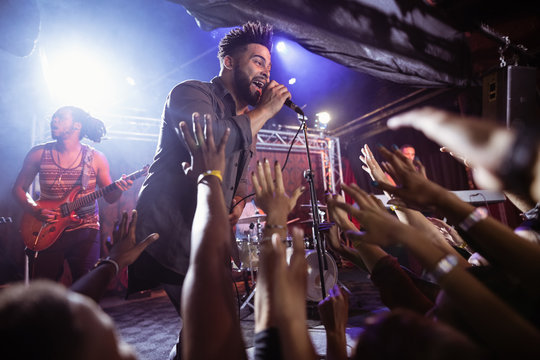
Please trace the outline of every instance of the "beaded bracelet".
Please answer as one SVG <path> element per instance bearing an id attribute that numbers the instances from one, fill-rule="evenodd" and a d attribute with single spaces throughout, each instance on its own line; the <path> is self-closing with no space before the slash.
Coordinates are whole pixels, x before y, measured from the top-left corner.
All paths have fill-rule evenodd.
<path id="1" fill-rule="evenodd" d="M 473 226 L 480 221 L 485 219 L 488 215 L 488 210 L 484 207 L 477 207 L 458 225 L 460 229 L 466 232 L 467 231 Z"/>
<path id="2" fill-rule="evenodd" d="M 431 271 L 431 276 L 438 282 L 442 276 L 447 274 L 452 271 L 454 267 L 458 265 L 459 261 L 457 256 L 452 254 L 448 254 L 439 261 L 435 267 L 435 269 Z"/>
<path id="3" fill-rule="evenodd" d="M 216 176 L 219 180 L 221 183 L 223 180 L 222 175 L 220 170 L 207 170 L 200 174 L 198 178 L 198 183 L 201 182 L 204 177 L 214 175 L 212 176 Z"/>
<path id="4" fill-rule="evenodd" d="M 120 268 L 118 263 L 114 260 L 109 257 L 105 257 L 107 258 L 102 258 L 98 260 L 94 266 L 94 269 L 103 264 L 108 263 L 114 265 L 115 269 L 115 274 L 116 276 L 119 272 Z"/>

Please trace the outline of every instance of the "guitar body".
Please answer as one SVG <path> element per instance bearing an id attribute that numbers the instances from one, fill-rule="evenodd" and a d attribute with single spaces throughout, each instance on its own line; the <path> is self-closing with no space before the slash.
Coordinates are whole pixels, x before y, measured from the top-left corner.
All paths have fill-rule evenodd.
<path id="1" fill-rule="evenodd" d="M 103 188 L 83 196 L 78 196 L 82 188 L 79 186 L 74 187 L 65 197 L 59 200 L 38 200 L 37 202 L 40 207 L 52 210 L 56 210 L 58 212 L 56 220 L 50 223 L 42 222 L 29 213 L 24 214 L 21 225 L 21 232 L 24 243 L 28 249 L 38 252 L 48 248 L 56 241 L 67 228 L 74 227 L 82 222 L 76 214 L 76 210 L 85 205 L 92 203 L 98 198 L 112 191 L 119 190 L 115 182 Z M 134 180 L 148 173 L 149 165 L 125 177 L 125 179 Z"/>
<path id="2" fill-rule="evenodd" d="M 22 219 L 21 232 L 24 244 L 29 249 L 38 252 L 46 249 L 56 242 L 66 228 L 77 226 L 81 221 L 73 211 L 67 216 L 62 216 L 60 212 L 60 205 L 73 202 L 81 190 L 81 187 L 77 186 L 65 197 L 59 200 L 38 200 L 37 202 L 40 207 L 53 210 L 58 210 L 57 221 L 50 223 L 42 222 L 29 213 L 25 213 Z"/>

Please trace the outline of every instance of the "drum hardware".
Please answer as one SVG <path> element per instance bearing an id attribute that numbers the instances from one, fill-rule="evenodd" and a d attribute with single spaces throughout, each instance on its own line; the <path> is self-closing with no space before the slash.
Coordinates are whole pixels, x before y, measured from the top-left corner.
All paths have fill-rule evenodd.
<path id="1" fill-rule="evenodd" d="M 308 183 L 310 198 L 311 209 L 313 214 L 318 214 L 319 209 L 318 206 L 319 202 L 317 198 L 315 186 L 314 175 L 309 145 L 309 141 L 307 129 L 306 117 L 302 116 L 299 120 L 301 120 L 301 128 L 304 134 L 304 143 L 306 147 L 306 155 L 308 167 L 303 173 L 304 177 Z M 325 257 L 323 252 L 324 248 L 321 237 L 319 233 L 319 216 L 314 216 L 314 220 L 312 226 L 312 234 L 315 241 L 315 247 L 317 252 L 318 268 L 320 277 L 319 278 L 321 286 L 321 299 L 326 297 L 326 287 L 324 277 L 323 267 L 326 268 L 326 264 Z"/>
<path id="2" fill-rule="evenodd" d="M 317 250 L 309 250 L 305 249 L 305 256 L 308 268 L 306 299 L 309 301 L 318 302 L 322 300 L 321 284 L 319 266 L 319 262 L 317 258 Z M 323 276 L 326 289 L 330 289 L 337 284 L 338 272 L 337 265 L 335 261 L 329 253 L 325 251 L 324 253 L 325 259 L 325 269 L 323 269 Z M 287 248 L 287 263 L 290 263 L 290 259 L 292 254 L 292 248 Z"/>
<path id="3" fill-rule="evenodd" d="M 262 230 L 263 226 L 262 222 L 266 219 L 266 214 L 255 214 L 255 215 L 242 218 L 239 219 L 238 224 L 249 224 L 249 228 L 252 230 L 256 228 L 256 234 L 254 235 L 248 234 L 245 239 L 237 239 L 237 247 L 239 244 L 240 262 L 240 270 L 244 272 L 250 271 L 252 282 L 251 292 L 248 288 L 247 298 L 243 302 L 240 307 L 240 311 L 248 305 L 254 311 L 254 305 L 250 303 L 251 300 L 255 294 L 256 290 L 256 282 L 254 272 L 258 269 L 259 253 L 259 239 L 262 239 Z"/>
<path id="4" fill-rule="evenodd" d="M 327 209 L 327 205 L 322 204 L 319 202 L 317 202 L 317 207 L 320 209 Z M 301 204 L 300 207 L 310 207 L 311 209 L 312 205 L 310 204 Z"/>

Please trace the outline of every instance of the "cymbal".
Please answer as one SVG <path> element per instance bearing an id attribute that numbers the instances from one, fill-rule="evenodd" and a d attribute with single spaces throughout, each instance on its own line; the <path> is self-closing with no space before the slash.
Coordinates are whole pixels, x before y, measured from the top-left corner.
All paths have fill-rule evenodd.
<path id="1" fill-rule="evenodd" d="M 237 223 L 238 224 L 248 224 L 253 222 L 257 222 L 264 221 L 265 217 L 266 219 L 266 214 L 257 214 L 248 217 L 240 218 Z"/>
<path id="2" fill-rule="evenodd" d="M 317 204 L 318 208 L 322 209 L 326 209 L 328 207 L 325 205 L 321 204 Z M 300 207 L 310 207 L 311 209 L 311 204 L 301 204 Z"/>

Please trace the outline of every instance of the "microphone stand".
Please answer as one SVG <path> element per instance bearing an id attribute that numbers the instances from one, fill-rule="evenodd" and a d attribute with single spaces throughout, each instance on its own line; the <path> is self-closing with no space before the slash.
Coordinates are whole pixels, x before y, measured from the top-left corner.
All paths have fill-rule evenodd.
<path id="1" fill-rule="evenodd" d="M 319 231 L 320 219 L 319 214 L 318 203 L 316 195 L 312 166 L 311 162 L 307 128 L 306 119 L 303 114 L 298 116 L 298 118 L 301 122 L 301 126 L 304 133 L 308 164 L 308 169 L 304 171 L 304 175 L 309 185 L 312 212 L 313 216 L 312 231 L 314 242 L 317 252 L 317 256 L 319 267 L 319 274 L 321 286 L 322 298 L 323 300 L 326 296 L 325 282 L 324 275 L 324 270 L 327 270 L 328 265 L 325 260 L 321 238 Z"/>

